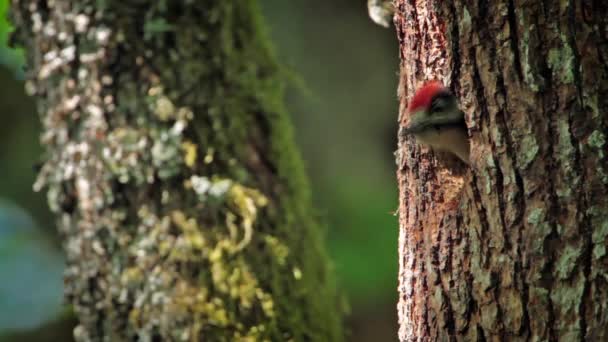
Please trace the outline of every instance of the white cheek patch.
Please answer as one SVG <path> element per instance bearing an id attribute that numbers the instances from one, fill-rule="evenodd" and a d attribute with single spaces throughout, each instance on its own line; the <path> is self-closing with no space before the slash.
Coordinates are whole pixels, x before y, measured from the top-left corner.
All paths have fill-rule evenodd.
<path id="1" fill-rule="evenodd" d="M 433 147 L 434 149 L 443 150 L 451 150 L 458 144 L 460 144 L 463 138 L 463 134 L 465 134 L 461 128 L 453 127 L 447 128 L 440 128 L 442 129 L 431 128 L 419 133 L 415 134 L 415 136 L 419 143 Z"/>
<path id="2" fill-rule="evenodd" d="M 443 140 L 443 137 L 441 137 L 438 130 L 430 128 L 414 135 L 418 142 L 422 144 L 437 148 L 441 144 L 441 140 Z"/>
<path id="3" fill-rule="evenodd" d="M 415 134 L 414 135 L 418 143 L 424 145 L 428 146 L 437 151 L 445 151 L 454 153 L 464 161 L 468 162 L 469 149 L 467 132 L 462 128 L 454 127 L 440 129 L 432 128 L 426 130 Z"/>

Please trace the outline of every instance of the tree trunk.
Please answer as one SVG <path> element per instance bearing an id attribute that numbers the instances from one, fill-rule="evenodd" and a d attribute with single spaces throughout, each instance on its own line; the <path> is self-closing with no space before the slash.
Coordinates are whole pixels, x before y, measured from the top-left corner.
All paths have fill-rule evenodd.
<path id="1" fill-rule="evenodd" d="M 219 1 L 52 1 L 14 0 L 12 10 L 16 40 L 25 46 L 29 63 L 27 90 L 37 96 L 44 127 L 42 142 L 48 149 L 36 188 L 47 188 L 50 208 L 57 214 L 69 265 L 66 272 L 66 294 L 80 321 L 74 333 L 78 341 L 167 340 L 248 341 L 252 340 L 339 341 L 342 337 L 339 303 L 321 239 L 322 231 L 312 209 L 309 190 L 282 100 L 282 78 L 261 27 L 259 9 L 253 0 Z"/>
<path id="2" fill-rule="evenodd" d="M 407 121 L 406 103 L 422 80 L 441 79 L 460 99 L 461 108 L 466 114 L 471 144 L 472 165 L 463 175 L 453 174 L 436 163 L 432 153 L 417 146 L 408 138 L 399 142 L 398 179 L 400 190 L 400 301 L 398 305 L 401 341 L 457 340 L 462 341 L 508 340 L 517 341 L 604 341 L 608 340 L 608 256 L 606 250 L 608 231 L 608 154 L 606 150 L 608 93 L 608 4 L 604 1 L 468 1 L 398 0 L 395 20 L 401 53 L 400 102 L 400 121 Z"/>

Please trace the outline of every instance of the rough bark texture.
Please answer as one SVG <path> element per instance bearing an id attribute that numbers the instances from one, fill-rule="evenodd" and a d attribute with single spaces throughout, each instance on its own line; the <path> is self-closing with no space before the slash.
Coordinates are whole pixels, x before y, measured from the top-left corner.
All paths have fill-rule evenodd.
<path id="1" fill-rule="evenodd" d="M 37 96 L 44 127 L 42 142 L 48 149 L 36 188 L 47 188 L 50 207 L 57 214 L 69 265 L 66 274 L 66 295 L 81 322 L 74 332 L 77 341 L 165 340 L 250 341 L 254 340 L 335 341 L 342 337 L 337 297 L 311 204 L 308 187 L 282 102 L 282 83 L 279 69 L 266 43 L 255 1 L 117 1 L 13 0 L 12 17 L 17 30 L 14 38 L 26 47 L 29 65 L 27 91 Z"/>
<path id="2" fill-rule="evenodd" d="M 395 20 L 401 53 L 400 102 L 400 120 L 407 120 L 405 109 L 408 100 L 423 80 L 439 78 L 455 92 L 467 117 L 471 142 L 472 167 L 462 176 L 454 175 L 438 166 L 431 152 L 419 148 L 410 140 L 399 141 L 398 178 L 400 190 L 400 305 L 400 340 L 530 341 L 604 341 L 608 340 L 608 169 L 607 137 L 608 133 L 608 4 L 604 1 L 526 1 L 520 0 L 474 1 L 398 0 Z"/>

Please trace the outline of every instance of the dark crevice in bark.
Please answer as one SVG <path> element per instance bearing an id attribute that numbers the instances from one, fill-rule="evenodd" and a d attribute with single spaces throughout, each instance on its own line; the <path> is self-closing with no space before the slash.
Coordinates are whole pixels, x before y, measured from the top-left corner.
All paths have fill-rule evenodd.
<path id="1" fill-rule="evenodd" d="M 467 292 L 466 295 L 468 300 L 466 304 L 466 307 L 463 319 L 464 320 L 464 324 L 462 328 L 459 332 L 466 332 L 470 328 L 472 328 L 471 322 L 471 318 L 473 314 L 476 304 L 472 294 L 473 284 L 473 275 L 470 271 L 463 277 L 466 284 L 465 288 Z M 462 255 L 468 258 L 467 262 L 470 267 L 471 260 L 470 235 L 463 232 L 463 236 L 464 244 L 463 248 Z M 457 222 L 459 227 L 469 227 L 469 224 L 464 225 L 465 218 L 461 216 L 461 219 Z"/>
<path id="2" fill-rule="evenodd" d="M 522 287 L 521 291 L 523 308 L 523 319 L 520 333 L 526 332 L 530 333 L 531 329 L 530 322 L 530 318 L 528 309 L 529 293 L 529 286 L 526 280 L 526 274 L 528 271 L 528 267 L 523 262 L 523 258 L 521 250 L 521 246 L 523 245 L 523 231 L 524 227 L 523 222 L 523 215 L 525 206 L 525 202 L 522 195 L 524 189 L 523 180 L 517 169 L 514 166 L 515 183 L 517 188 L 517 192 L 515 200 L 517 207 L 516 211 L 517 215 L 514 220 L 513 227 L 517 227 L 517 237 L 516 260 L 514 266 L 515 270 L 515 274 L 517 274 Z M 512 162 L 515 166 L 515 155 L 511 154 Z M 507 120 L 506 119 L 503 115 L 503 120 Z"/>
<path id="3" fill-rule="evenodd" d="M 588 326 L 586 313 L 587 309 L 587 299 L 590 295 L 591 285 L 590 275 L 591 277 L 592 259 L 593 243 L 592 239 L 593 229 L 587 210 L 590 206 L 584 192 L 579 190 L 578 193 L 578 203 L 579 213 L 582 213 L 583 218 L 582 220 L 581 231 L 583 242 L 583 253 L 582 257 L 584 281 L 584 286 L 582 296 L 579 304 L 579 308 L 581 335 L 581 341 L 586 341 L 587 326 Z M 582 169 L 580 175 L 582 184 L 586 184 L 587 180 L 586 174 L 584 169 Z M 580 155 L 579 149 L 577 146 L 575 149 L 577 157 L 577 166 L 581 158 Z"/>
<path id="4" fill-rule="evenodd" d="M 438 231 L 437 243 L 434 246 L 432 254 L 433 260 L 434 267 L 435 265 L 438 282 L 436 286 L 440 286 L 441 290 L 443 303 L 445 303 L 445 307 L 444 311 L 445 315 L 445 325 L 449 336 L 453 336 L 455 333 L 455 326 L 453 308 L 447 290 L 443 284 L 441 267 L 439 258 L 439 254 L 441 245 L 440 241 L 441 241 L 444 230 L 453 228 L 453 226 L 446 225 L 446 220 L 444 219 Z M 446 272 L 449 276 L 452 272 L 452 262 L 454 243 L 449 232 L 446 238 L 447 252 L 446 261 L 447 259 L 446 268 Z M 447 216 L 447 219 L 453 219 L 453 216 Z"/>
<path id="5" fill-rule="evenodd" d="M 568 41 L 573 51 L 574 61 L 573 66 L 574 80 L 578 96 L 578 103 L 574 104 L 569 113 L 569 127 L 571 139 L 571 143 L 574 148 L 575 161 L 573 162 L 575 176 L 580 176 L 580 184 L 584 185 L 588 182 L 580 145 L 575 130 L 574 116 L 580 116 L 584 110 L 583 91 L 581 68 L 581 59 L 576 42 L 576 1 L 569 0 L 568 7 Z M 584 191 L 579 190 L 577 193 L 577 212 L 582 215 L 581 235 L 583 240 L 583 252 L 582 259 L 583 267 L 584 285 L 582 297 L 580 298 L 579 309 L 581 336 L 580 340 L 584 342 L 587 329 L 587 321 L 586 317 L 587 303 L 586 299 L 589 295 L 591 286 L 590 277 L 592 262 L 592 237 L 593 229 L 586 209 L 589 208 L 588 200 L 585 195 Z"/>
<path id="6" fill-rule="evenodd" d="M 489 230 L 489 222 L 488 222 L 486 210 L 481 201 L 481 195 L 480 191 L 478 187 L 478 179 L 474 175 L 471 187 L 475 201 L 480 206 L 478 207 L 476 206 L 477 215 L 479 216 L 481 227 L 480 237 L 479 238 L 481 243 L 485 240 L 486 234 Z M 489 259 L 484 253 L 485 251 L 481 250 L 481 255 L 486 257 L 481 257 L 482 265 L 483 267 L 487 267 L 487 263 Z M 480 249 L 482 248 L 480 245 Z"/>
<path id="7" fill-rule="evenodd" d="M 577 23 L 576 12 L 576 0 L 569 0 L 568 5 L 568 43 L 572 50 L 574 58 L 573 68 L 574 80 L 577 90 L 579 105 L 583 108 L 583 90 L 581 68 L 581 57 L 578 48 L 576 38 L 576 28 L 579 23 Z"/>
<path id="8" fill-rule="evenodd" d="M 458 94 L 460 91 L 460 70 L 461 66 L 460 55 L 460 35 L 458 25 L 460 18 L 458 18 L 456 7 L 453 2 L 450 2 L 449 11 L 451 18 L 452 23 L 451 32 L 451 53 L 452 58 L 451 81 L 451 87 L 454 91 L 454 94 Z"/>
<path id="9" fill-rule="evenodd" d="M 514 0 L 508 0 L 508 18 L 510 34 L 510 39 L 509 39 L 511 50 L 513 54 L 515 67 L 519 82 L 523 80 L 523 69 L 520 58 L 519 51 L 519 36 L 517 28 L 517 17 L 515 11 L 515 7 Z"/>
<path id="10" fill-rule="evenodd" d="M 510 244 L 505 222 L 504 214 L 505 204 L 502 196 L 504 188 L 503 183 L 503 176 L 500 164 L 496 158 L 497 153 L 495 141 L 491 141 L 492 152 L 492 156 L 494 163 L 496 190 L 498 195 L 497 199 L 499 207 L 499 213 L 502 226 L 504 244 L 502 252 L 509 250 Z M 473 63 L 474 73 L 473 79 L 477 90 L 477 97 L 479 100 L 481 116 L 490 121 L 490 113 L 488 109 L 488 104 L 483 89 L 479 67 L 475 53 L 471 54 Z M 496 50 L 493 46 L 489 47 L 490 68 L 497 68 Z M 487 13 L 488 8 L 484 6 L 479 8 L 479 16 L 484 19 L 488 25 L 487 21 L 489 17 Z M 500 286 L 496 286 L 495 291 L 496 299 L 500 298 Z M 504 339 L 505 333 L 504 326 L 500 326 L 500 334 Z M 499 304 L 497 306 L 499 318 L 502 314 L 502 310 Z M 504 137 L 510 134 L 502 132 Z M 502 80 L 502 74 L 497 77 Z M 489 34 L 489 30 L 484 31 Z M 506 94 L 503 93 L 506 100 Z M 507 127 L 502 125 L 505 129 Z"/>
<path id="11" fill-rule="evenodd" d="M 509 104 L 509 95 L 506 88 L 502 74 L 497 74 L 497 90 L 504 96 L 505 102 L 505 106 L 496 117 L 497 128 L 505 128 L 501 135 L 506 139 L 506 155 L 511 159 L 512 169 L 514 175 L 516 188 L 516 196 L 513 201 L 516 207 L 516 211 L 517 215 L 512 223 L 512 227 L 518 227 L 517 234 L 517 244 L 514 268 L 520 282 L 520 295 L 522 302 L 523 315 L 519 334 L 528 336 L 531 332 L 530 319 L 528 308 L 529 292 L 529 286 L 526 280 L 527 266 L 523 265 L 521 249 L 522 243 L 522 234 L 524 227 L 522 221 L 525 208 L 525 201 L 523 196 L 524 190 L 524 186 L 522 177 L 517 166 L 517 154 L 514 150 L 515 143 L 509 125 L 509 118 L 506 116 L 511 112 Z M 523 70 L 519 56 L 519 38 L 517 30 L 517 21 L 515 11 L 514 0 L 509 0 L 508 3 L 510 32 L 511 34 L 511 46 L 518 75 L 520 81 L 523 80 Z M 503 196 L 499 195 L 501 219 L 505 235 L 509 234 L 511 227 L 507 227 L 504 218 L 505 208 Z M 495 158 L 498 172 L 498 181 L 502 181 L 501 168 Z M 493 48 L 490 58 L 493 61 L 498 61 Z M 503 194 L 502 186 L 498 191 L 498 194 Z M 503 70 L 502 66 L 498 65 L 496 70 Z M 508 240 L 506 235 L 504 240 Z"/>
<path id="12" fill-rule="evenodd" d="M 506 241 L 508 241 L 508 235 L 513 227 L 518 227 L 517 235 L 518 234 L 514 260 L 515 274 L 519 274 L 519 278 L 522 287 L 520 290 L 523 310 L 522 325 L 520 328 L 520 334 L 530 333 L 529 313 L 527 307 L 529 288 L 525 279 L 525 272 L 526 268 L 523 265 L 521 251 L 523 225 L 522 220 L 525 204 L 523 196 L 524 188 L 523 181 L 517 165 L 516 154 L 513 147 L 514 143 L 508 123 L 507 113 L 509 113 L 509 97 L 505 86 L 503 77 L 500 73 L 497 79 L 498 85 L 498 89 L 503 95 L 505 99 L 505 106 L 496 117 L 497 126 L 505 129 L 501 135 L 505 138 L 506 154 L 510 159 L 517 189 L 516 196 L 512 201 L 516 207 L 517 216 L 511 226 L 508 227 L 504 218 L 505 209 L 504 196 L 498 195 L 501 215 L 501 220 L 503 227 Z M 503 182 L 503 177 L 500 166 L 496 158 L 493 159 L 498 171 L 497 177 L 499 182 Z M 502 185 L 498 190 L 498 194 L 504 194 Z M 500 66 L 497 69 L 502 70 Z M 507 250 L 511 250 L 510 246 Z"/>
<path id="13" fill-rule="evenodd" d="M 594 15 L 594 22 L 591 26 L 598 31 L 594 31 L 596 40 L 600 43 L 596 46 L 598 53 L 599 59 L 604 69 L 605 74 L 608 74 L 608 51 L 606 51 L 608 48 L 608 32 L 606 31 L 607 25 L 601 19 L 607 20 L 605 15 L 608 11 L 608 6 L 604 5 L 602 8 L 602 1 L 605 5 L 605 1 L 601 0 L 593 0 L 592 12 Z"/>
<path id="14" fill-rule="evenodd" d="M 428 275 L 426 271 L 422 277 L 422 293 L 424 294 L 423 311 L 422 319 L 423 323 L 423 332 L 424 330 L 423 336 L 430 336 L 431 328 L 429 320 L 429 313 L 432 312 L 431 307 L 429 304 L 429 299 L 430 295 L 428 287 Z M 422 265 L 422 260 L 421 263 Z"/>
<path id="15" fill-rule="evenodd" d="M 495 156 L 497 155 L 493 153 L 493 162 L 495 166 L 496 184 L 496 190 L 499 195 L 497 196 L 499 208 L 499 214 L 501 222 L 503 228 L 502 230 L 504 242 L 503 251 L 508 253 L 511 249 L 511 242 L 509 236 L 510 232 L 506 224 L 505 217 L 505 200 L 502 194 L 504 194 L 504 177 L 499 160 Z M 492 150 L 497 151 L 493 143 Z"/>
<path id="16" fill-rule="evenodd" d="M 555 219 L 559 213 L 552 210 L 554 204 L 557 205 L 557 199 L 553 177 L 548 177 L 551 183 L 549 212 L 551 228 L 550 234 L 545 239 L 544 250 L 552 250 L 551 246 L 546 245 L 551 244 L 558 239 Z M 553 278 L 553 273 L 555 257 L 548 258 L 544 269 L 542 270 L 541 283 L 548 292 L 548 296 L 550 297 L 554 281 Z M 546 52 L 541 52 L 541 56 L 539 59 L 539 70 L 541 77 L 545 80 L 545 89 L 553 89 L 553 81 L 551 68 L 548 65 Z M 550 117 L 547 124 L 549 133 L 551 131 L 551 125 L 554 121 L 555 106 L 550 105 L 554 102 L 553 97 L 553 93 L 549 91 L 542 101 L 542 113 L 545 113 Z M 555 322 L 556 315 L 552 300 L 547 300 L 547 316 L 549 322 Z M 548 324 L 547 328 L 549 341 L 557 340 L 557 334 L 554 324 Z M 558 145 L 556 141 L 548 143 L 549 147 L 548 155 L 550 156 L 547 161 L 553 161 L 553 147 Z M 540 30 L 536 31 L 538 42 L 542 45 L 545 40 Z M 547 169 L 547 174 L 552 174 L 551 170 Z M 545 4 L 543 8 L 546 14 L 547 9 Z M 536 26 L 540 25 L 537 17 Z M 550 134 L 551 137 L 556 138 L 556 135 Z M 548 165 L 549 169 L 554 166 Z M 529 285 L 525 287 L 529 290 Z"/>
<path id="17" fill-rule="evenodd" d="M 603 55 L 600 45 L 599 44 L 596 48 L 597 50 L 599 62 L 601 63 L 603 68 L 604 68 L 604 73 L 608 73 L 608 59 L 606 59 Z"/>
<path id="18" fill-rule="evenodd" d="M 423 62 L 421 54 L 421 50 L 419 47 L 421 41 L 422 43 L 422 35 L 419 27 L 415 27 L 415 34 L 417 39 L 414 40 L 414 46 L 412 47 L 416 53 L 416 66 L 415 70 L 422 70 Z M 412 9 L 412 14 L 413 18 L 412 23 L 418 23 L 418 13 L 416 4 L 416 0 L 411 0 L 409 5 Z"/>
<path id="19" fill-rule="evenodd" d="M 490 3 L 489 1 L 485 0 L 478 0 L 477 6 L 478 12 L 479 10 L 478 17 L 479 18 L 486 21 L 488 20 L 488 7 Z M 480 25 L 479 25 L 476 27 L 484 27 Z M 485 26 L 488 27 L 490 26 Z"/>
<path id="20" fill-rule="evenodd" d="M 543 18 L 545 22 L 550 22 L 549 13 L 549 9 L 552 2 L 553 4 L 553 1 L 551 0 L 542 0 L 542 7 L 544 18 Z M 541 27 L 543 26 L 538 26 Z"/>
<path id="21" fill-rule="evenodd" d="M 464 322 L 463 328 L 458 331 L 464 335 L 469 329 L 473 329 L 474 325 L 472 325 L 472 318 L 473 314 L 476 310 L 477 305 L 475 300 L 472 295 L 471 291 L 473 287 L 473 277 L 470 272 L 466 278 L 468 301 L 466 306 L 466 310 L 463 318 Z"/>
<path id="22" fill-rule="evenodd" d="M 556 218 L 559 217 L 559 210 L 555 188 L 554 178 L 551 171 L 554 167 L 551 162 L 553 159 L 553 147 L 554 141 L 548 144 L 547 154 L 549 157 L 545 159 L 547 162 L 546 173 L 551 176 L 547 177 L 549 185 L 548 194 L 549 198 L 547 207 L 548 211 L 547 219 L 550 227 L 550 232 L 545 238 L 543 242 L 543 249 L 547 255 L 545 267 L 542 271 L 542 282 L 545 289 L 547 289 L 550 297 L 555 283 L 555 279 L 554 275 L 556 259 L 554 251 L 562 248 L 558 247 L 563 244 L 557 231 L 557 223 Z M 552 301 L 548 301 L 548 313 L 549 321 L 555 322 L 555 312 Z M 547 121 L 548 132 L 551 137 L 555 137 L 554 132 L 551 126 L 553 119 L 549 113 L 550 120 Z M 556 337 L 556 333 L 552 324 L 549 331 L 550 338 Z M 543 112 L 547 113 L 543 107 Z"/>
<path id="23" fill-rule="evenodd" d="M 472 48 L 471 57 L 474 70 L 473 80 L 474 80 L 473 86 L 475 87 L 476 97 L 479 102 L 479 109 L 478 107 L 480 121 L 479 126 L 483 121 L 483 119 L 488 117 L 488 109 L 483 88 L 475 54 L 474 48 Z M 489 230 L 489 224 L 486 213 L 478 186 L 478 181 L 477 176 L 473 173 L 471 189 L 472 188 L 478 214 L 480 218 L 481 228 L 481 240 L 485 240 L 485 235 Z M 488 261 L 486 257 L 484 261 Z"/>
<path id="24" fill-rule="evenodd" d="M 447 334 L 450 336 L 454 336 L 455 334 L 455 321 L 453 309 L 450 299 L 444 287 L 442 285 L 442 293 L 443 299 L 446 304 L 445 311 L 445 325 L 447 330 Z"/>
<path id="25" fill-rule="evenodd" d="M 473 70 L 473 82 L 472 86 L 474 87 L 475 97 L 479 103 L 479 108 L 477 109 L 479 120 L 477 124 L 479 128 L 483 127 L 484 121 L 489 119 L 489 115 L 488 106 L 485 93 L 484 92 L 484 88 L 478 64 L 476 52 L 477 45 L 471 45 L 469 53 Z M 478 7 L 478 19 L 476 19 L 481 21 L 474 26 L 478 27 L 488 27 L 487 18 L 487 1 L 479 0 Z M 480 42 L 487 39 L 488 32 L 484 31 L 482 32 L 477 32 Z"/>
<path id="26" fill-rule="evenodd" d="M 477 332 L 478 342 L 486 342 L 487 340 L 486 338 L 484 329 L 478 324 L 476 327 L 477 327 Z"/>
<path id="27" fill-rule="evenodd" d="M 500 340 L 503 341 L 507 340 L 507 336 L 504 323 L 503 325 L 505 315 L 503 309 L 500 304 L 501 292 L 502 288 L 501 285 L 500 274 L 496 272 L 492 271 L 490 275 L 491 277 L 491 283 L 494 290 L 494 302 L 496 305 L 496 321 L 495 323 L 498 327 L 498 335 L 500 336 Z"/>
<path id="28" fill-rule="evenodd" d="M 591 285 L 591 281 L 590 277 L 591 275 L 592 259 L 593 243 L 592 239 L 593 229 L 591 222 L 586 209 L 589 208 L 589 204 L 583 193 L 579 190 L 579 207 L 581 210 L 583 217 L 582 223 L 583 253 L 582 257 L 584 281 L 584 286 L 582 296 L 580 300 L 579 308 L 581 335 L 581 341 L 586 341 L 587 326 L 588 326 L 586 313 L 587 309 L 587 299 L 590 295 Z M 582 184 L 586 184 L 586 178 L 584 170 L 581 174 L 581 180 Z"/>
<path id="29" fill-rule="evenodd" d="M 504 243 L 502 253 L 506 251 L 510 250 L 510 242 L 505 221 L 505 204 L 503 196 L 504 188 L 504 176 L 502 172 L 501 166 L 496 156 L 498 154 L 495 141 L 490 138 L 494 166 L 493 170 L 494 172 L 498 203 L 501 226 Z M 474 54 L 472 54 L 473 58 L 474 76 L 475 85 L 477 89 L 478 98 L 481 106 L 481 114 L 490 120 L 490 115 L 487 101 L 484 95 L 480 72 L 478 64 Z M 501 295 L 501 288 L 498 274 L 492 273 L 493 280 L 497 282 L 494 285 L 494 296 L 497 310 L 497 314 L 498 334 L 502 340 L 506 340 L 506 327 L 502 323 L 503 309 L 499 303 L 499 299 Z M 490 69 L 501 70 L 501 66 L 498 63 L 496 47 L 490 44 L 487 48 Z M 505 139 L 507 139 L 507 146 L 510 146 L 510 133 L 505 121 L 502 125 L 498 122 L 501 113 L 497 113 L 495 120 L 497 128 Z M 488 13 L 487 2 L 479 2 L 479 15 L 485 23 L 485 27 L 491 27 L 490 18 Z M 504 85 L 502 74 L 498 73 L 497 78 L 497 90 L 507 101 L 507 96 Z M 488 43 L 493 40 L 486 36 L 491 34 L 490 29 L 480 32 L 481 41 Z M 503 108 L 498 110 L 503 113 Z M 514 55 L 518 55 L 515 50 Z"/>

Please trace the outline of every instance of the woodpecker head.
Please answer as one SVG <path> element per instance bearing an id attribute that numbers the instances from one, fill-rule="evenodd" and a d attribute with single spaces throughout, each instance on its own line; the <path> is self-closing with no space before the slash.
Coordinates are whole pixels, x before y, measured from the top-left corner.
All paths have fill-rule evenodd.
<path id="1" fill-rule="evenodd" d="M 457 99 L 450 93 L 451 92 L 438 81 L 432 81 L 425 84 L 417 90 L 408 107 L 408 113 L 409 117 L 408 124 L 402 129 L 402 133 L 414 135 L 418 143 L 429 146 L 435 150 L 450 152 L 454 154 L 467 164 L 469 163 L 469 147 L 467 130 L 464 113 L 459 109 Z"/>

